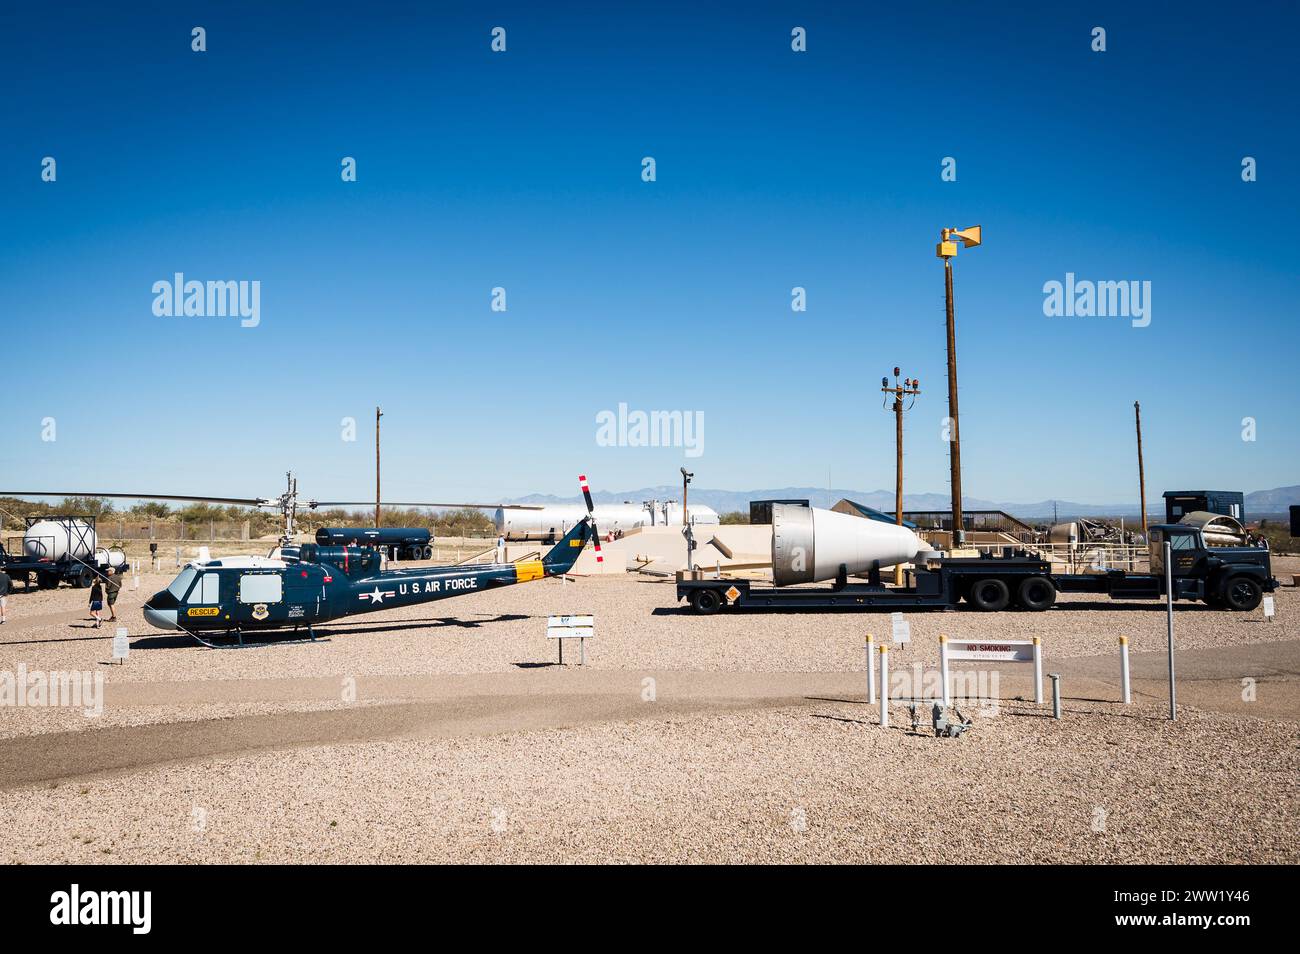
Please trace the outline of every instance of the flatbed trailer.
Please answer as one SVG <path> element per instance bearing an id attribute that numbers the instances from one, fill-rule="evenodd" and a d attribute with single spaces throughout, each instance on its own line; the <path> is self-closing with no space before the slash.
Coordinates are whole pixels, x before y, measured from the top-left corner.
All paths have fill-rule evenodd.
<path id="1" fill-rule="evenodd" d="M 1117 569 L 1087 574 L 1053 573 L 1050 561 L 1031 551 L 1006 549 L 999 555 L 986 554 L 976 558 L 942 558 L 910 571 L 911 586 L 885 587 L 876 568 L 865 583 L 849 582 L 845 566 L 830 586 L 771 587 L 746 580 L 708 579 L 678 579 L 677 600 L 687 600 L 695 612 L 707 616 L 725 608 L 756 610 L 839 609 L 902 611 L 929 609 L 954 609 L 963 604 L 985 612 L 1014 608 L 1042 612 L 1054 606 L 1058 593 L 1092 593 L 1118 600 L 1163 598 L 1166 591 L 1162 550 L 1165 540 L 1171 542 L 1173 598 L 1204 602 L 1215 608 L 1245 611 L 1258 607 L 1264 593 L 1275 590 L 1268 550 L 1252 547 L 1205 547 L 1199 528 L 1165 524 L 1151 530 L 1152 573 L 1133 573 Z"/>

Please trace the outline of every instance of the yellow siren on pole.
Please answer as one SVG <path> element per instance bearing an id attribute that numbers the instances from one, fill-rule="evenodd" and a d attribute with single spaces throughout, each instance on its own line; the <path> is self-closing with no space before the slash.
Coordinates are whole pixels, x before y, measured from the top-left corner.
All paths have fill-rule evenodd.
<path id="1" fill-rule="evenodd" d="M 936 253 L 939 258 L 951 258 L 957 254 L 957 243 L 952 239 L 960 239 L 964 248 L 968 248 L 980 245 L 982 241 L 982 227 L 977 225 L 966 229 L 952 229 L 946 228 L 942 230 L 942 240 L 937 246 Z"/>

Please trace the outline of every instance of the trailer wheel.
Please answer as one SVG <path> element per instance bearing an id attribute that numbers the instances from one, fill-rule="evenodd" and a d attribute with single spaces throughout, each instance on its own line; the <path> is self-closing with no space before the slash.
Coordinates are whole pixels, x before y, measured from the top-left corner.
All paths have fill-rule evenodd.
<path id="1" fill-rule="evenodd" d="M 48 572 L 37 572 L 37 586 L 41 589 L 53 589 L 58 587 L 59 583 L 59 578 L 56 573 Z"/>
<path id="2" fill-rule="evenodd" d="M 694 592 L 689 600 L 695 612 L 701 615 L 713 615 L 722 607 L 722 596 L 714 589 L 702 589 Z"/>
<path id="3" fill-rule="evenodd" d="M 1223 598 L 1228 608 L 1235 611 L 1251 611 L 1258 607 L 1262 600 L 1262 588 L 1258 582 L 1249 576 L 1237 576 L 1228 580 L 1223 591 Z"/>
<path id="4" fill-rule="evenodd" d="M 430 546 L 424 546 L 422 549 L 422 558 L 427 561 L 433 559 L 433 548 Z"/>
<path id="5" fill-rule="evenodd" d="M 1006 609 L 1010 601 L 1010 594 L 1008 586 L 1003 580 L 993 578 L 976 581 L 971 587 L 968 594 L 968 600 L 979 610 L 992 612 Z"/>
<path id="6" fill-rule="evenodd" d="M 1018 588 L 1017 595 L 1019 605 L 1030 611 L 1046 611 L 1054 604 L 1056 597 L 1056 588 L 1050 580 L 1044 577 L 1037 576 L 1027 578 L 1021 582 Z"/>

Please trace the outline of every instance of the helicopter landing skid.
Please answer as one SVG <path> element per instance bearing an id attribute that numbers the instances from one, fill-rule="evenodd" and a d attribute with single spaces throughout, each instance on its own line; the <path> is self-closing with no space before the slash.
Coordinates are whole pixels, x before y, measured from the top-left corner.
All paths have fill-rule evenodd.
<path id="1" fill-rule="evenodd" d="M 321 638 L 316 635 L 312 626 L 306 624 L 307 638 L 297 636 L 301 627 L 295 626 L 293 630 L 294 638 L 278 639 L 262 639 L 246 642 L 241 629 L 237 628 L 227 631 L 222 635 L 228 638 L 233 634 L 238 642 L 225 644 L 205 639 L 192 632 L 187 631 L 189 635 L 206 648 L 217 650 L 246 649 L 285 645 L 317 644 L 330 641 L 328 637 Z"/>

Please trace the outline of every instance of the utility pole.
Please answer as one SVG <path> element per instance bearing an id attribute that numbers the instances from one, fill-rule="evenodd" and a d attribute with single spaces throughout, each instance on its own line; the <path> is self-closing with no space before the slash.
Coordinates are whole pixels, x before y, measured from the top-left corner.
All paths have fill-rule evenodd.
<path id="1" fill-rule="evenodd" d="M 894 376 L 894 386 L 890 388 L 888 376 L 882 378 L 882 392 L 894 395 L 893 408 L 896 419 L 896 525 L 903 526 L 903 414 L 905 409 L 909 410 L 915 404 L 915 396 L 920 394 L 918 381 L 907 377 L 901 385 L 898 381 L 900 369 L 896 366 L 893 370 Z M 894 585 L 903 585 L 903 570 L 901 564 L 896 564 L 894 570 Z M 911 402 L 904 408 L 904 396 L 911 396 Z"/>
<path id="2" fill-rule="evenodd" d="M 1135 401 L 1135 412 L 1137 443 L 1139 475 L 1142 530 L 1144 539 L 1148 534 L 1145 488 L 1140 407 L 1140 403 Z"/>
<path id="3" fill-rule="evenodd" d="M 955 340 L 955 313 L 951 259 L 957 254 L 957 242 L 952 239 L 960 239 L 964 247 L 968 248 L 980 245 L 982 241 L 982 226 L 976 226 L 963 230 L 944 228 L 941 233 L 941 241 L 937 246 L 936 255 L 944 260 L 945 278 L 948 386 L 951 497 L 952 515 L 952 548 L 959 548 L 964 542 L 961 499 L 961 474 Z"/>
<path id="4" fill-rule="evenodd" d="M 679 468 L 683 478 L 683 527 L 689 525 L 687 507 L 688 487 L 690 482 L 694 475 L 693 472 L 687 472 L 684 467 Z"/>
<path id="5" fill-rule="evenodd" d="M 380 525 L 381 514 L 380 471 L 380 419 L 383 413 L 378 405 L 376 408 L 376 427 L 375 440 L 376 462 L 376 485 L 375 508 L 375 525 L 377 529 Z"/>

